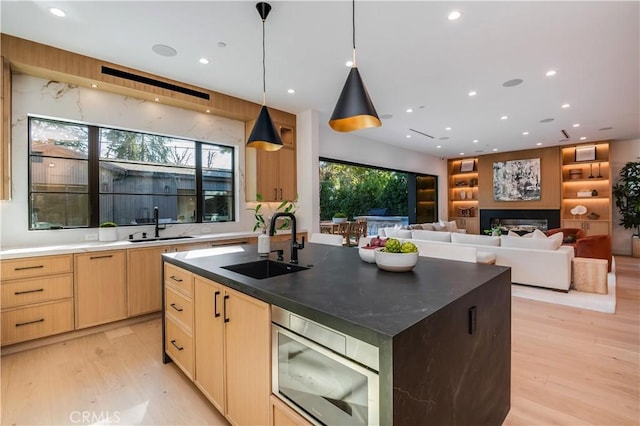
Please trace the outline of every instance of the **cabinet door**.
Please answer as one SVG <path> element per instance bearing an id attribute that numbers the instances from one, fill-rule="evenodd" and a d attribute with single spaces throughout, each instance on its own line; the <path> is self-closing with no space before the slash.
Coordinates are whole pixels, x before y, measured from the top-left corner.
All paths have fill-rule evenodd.
<path id="1" fill-rule="evenodd" d="M 609 221 L 585 221 L 583 228 L 588 236 L 592 235 L 596 235 L 609 234 Z"/>
<path id="2" fill-rule="evenodd" d="M 98 252 L 75 255 L 75 283 L 76 329 L 83 328 L 127 318 L 126 259 L 126 252 L 121 251 Z"/>
<path id="3" fill-rule="evenodd" d="M 295 200 L 297 193 L 296 170 L 296 151 L 291 149 L 283 148 L 279 152 L 279 169 L 278 196 L 278 201 L 289 200 Z"/>
<path id="4" fill-rule="evenodd" d="M 225 413 L 224 388 L 224 333 L 223 310 L 223 288 L 219 284 L 196 276 L 195 281 L 195 340 L 195 383 L 205 395 L 221 413 Z"/>
<path id="5" fill-rule="evenodd" d="M 225 322 L 225 329 L 227 417 L 233 424 L 242 425 L 265 425 L 269 423 L 270 369 L 270 320 L 269 305 L 263 302 L 230 289 L 226 289 L 223 317 Z"/>
<path id="6" fill-rule="evenodd" d="M 277 201 L 280 194 L 278 190 L 279 153 L 285 149 L 283 148 L 278 151 L 265 151 L 260 149 L 256 150 L 256 173 L 257 177 L 256 182 L 256 192 L 262 196 L 265 201 Z"/>
<path id="7" fill-rule="evenodd" d="M 162 290 L 163 286 L 162 277 L 162 253 L 166 252 L 167 248 L 163 246 L 128 250 L 127 257 L 128 316 L 133 316 L 161 310 L 162 304 Z"/>

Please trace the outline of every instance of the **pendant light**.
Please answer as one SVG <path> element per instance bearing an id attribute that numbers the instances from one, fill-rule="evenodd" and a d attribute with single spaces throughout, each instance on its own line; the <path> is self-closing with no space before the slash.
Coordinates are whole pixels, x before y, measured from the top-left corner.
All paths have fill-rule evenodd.
<path id="1" fill-rule="evenodd" d="M 263 99 L 262 106 L 247 142 L 247 147 L 251 147 L 268 151 L 274 151 L 279 150 L 283 146 L 280 135 L 272 121 L 266 105 L 266 77 L 265 54 L 265 21 L 272 7 L 267 2 L 258 2 L 256 7 L 262 20 L 262 54 L 263 76 Z"/>
<path id="2" fill-rule="evenodd" d="M 381 122 L 365 87 L 357 67 L 356 60 L 355 31 L 355 0 L 352 0 L 352 24 L 353 46 L 353 64 L 329 122 L 330 127 L 336 131 L 343 132 L 348 132 L 360 129 L 381 126 Z"/>

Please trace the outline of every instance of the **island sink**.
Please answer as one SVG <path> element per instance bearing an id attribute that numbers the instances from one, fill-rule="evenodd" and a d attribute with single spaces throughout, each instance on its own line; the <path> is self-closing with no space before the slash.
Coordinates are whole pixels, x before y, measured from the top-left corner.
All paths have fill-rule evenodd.
<path id="1" fill-rule="evenodd" d="M 309 268 L 296 265 L 283 263 L 265 259 L 251 262 L 227 266 L 223 266 L 222 269 L 226 269 L 255 279 L 264 279 L 277 276 L 305 270 Z"/>

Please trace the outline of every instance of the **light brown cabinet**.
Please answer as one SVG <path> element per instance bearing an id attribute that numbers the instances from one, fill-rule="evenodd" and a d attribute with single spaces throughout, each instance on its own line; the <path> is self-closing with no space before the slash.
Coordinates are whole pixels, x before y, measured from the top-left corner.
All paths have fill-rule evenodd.
<path id="1" fill-rule="evenodd" d="M 1 287 L 1 342 L 2 346 L 74 330 L 73 285 L 73 257 L 68 255 L 8 260 L 2 261 L 0 265 L 2 278 Z"/>
<path id="2" fill-rule="evenodd" d="M 259 424 L 269 424 L 270 368 L 270 313 L 268 304 L 212 281 L 195 276 L 195 349 L 196 357 L 195 380 L 198 386 L 231 423 L 236 425 Z"/>
<path id="3" fill-rule="evenodd" d="M 479 234 L 480 232 L 478 201 L 478 170 L 477 166 L 478 162 L 478 158 L 463 158 L 463 159 L 448 160 L 448 213 L 449 221 L 455 220 L 459 228 L 467 229 L 467 233 L 474 234 Z"/>
<path id="4" fill-rule="evenodd" d="M 290 407 L 283 402 L 277 397 L 274 395 L 270 395 L 270 426 L 311 426 L 312 424 Z"/>
<path id="5" fill-rule="evenodd" d="M 611 208 L 611 183 L 609 157 L 609 144 L 606 140 L 594 143 L 563 147 L 561 151 L 562 159 L 562 197 L 561 216 L 563 228 L 582 228 L 588 235 L 605 234 L 610 234 L 612 213 Z M 584 206 L 587 212 L 580 214 L 574 214 L 576 206 Z"/>
<path id="6" fill-rule="evenodd" d="M 76 329 L 88 327 L 124 319 L 127 317 L 127 292 L 126 269 L 126 254 L 124 250 L 96 252 L 74 255 L 75 271 L 75 309 Z"/>
<path id="7" fill-rule="evenodd" d="M 169 251 L 169 246 L 160 246 L 127 250 L 127 286 L 128 316 L 130 317 L 162 310 L 162 254 Z"/>
<path id="8" fill-rule="evenodd" d="M 193 292 L 194 276 L 188 271 L 165 262 L 164 267 L 165 315 L 165 351 L 184 373 L 193 381 L 194 375 L 194 329 L 193 325 L 194 317 Z"/>

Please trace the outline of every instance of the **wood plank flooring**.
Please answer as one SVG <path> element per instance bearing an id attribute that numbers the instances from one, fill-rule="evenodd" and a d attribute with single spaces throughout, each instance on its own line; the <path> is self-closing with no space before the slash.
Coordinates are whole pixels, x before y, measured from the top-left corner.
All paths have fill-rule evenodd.
<path id="1" fill-rule="evenodd" d="M 1 425 L 76 425 L 80 424 L 173 425 L 228 425 L 226 421 L 173 364 L 164 365 L 161 361 L 161 320 L 148 321 L 0 357 Z M 512 305 L 512 369 L 511 410 L 504 425 L 640 425 L 640 259 L 617 256 L 617 313 L 613 315 L 516 298 Z"/>

